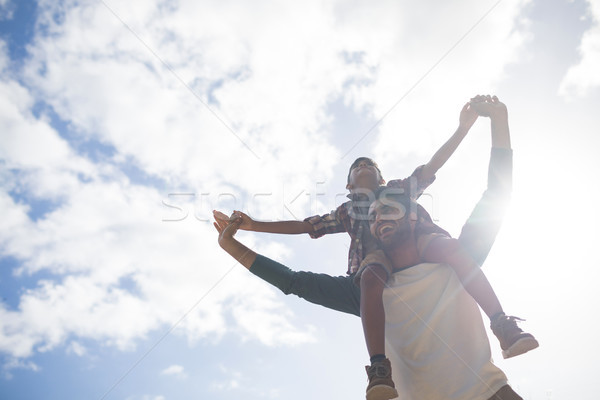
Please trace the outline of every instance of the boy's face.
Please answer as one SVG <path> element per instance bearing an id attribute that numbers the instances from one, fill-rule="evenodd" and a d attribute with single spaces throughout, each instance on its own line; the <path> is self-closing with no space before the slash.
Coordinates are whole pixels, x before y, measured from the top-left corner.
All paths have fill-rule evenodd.
<path id="1" fill-rule="evenodd" d="M 402 203 L 377 200 L 370 206 L 368 217 L 371 235 L 373 236 L 384 250 L 396 247 L 410 238 L 413 232 L 414 226 L 413 218 L 409 218 L 409 214 Z"/>
<path id="2" fill-rule="evenodd" d="M 348 183 L 346 187 L 350 191 L 358 189 L 369 189 L 373 190 L 385 183 L 376 164 L 371 160 L 367 158 L 356 159 L 351 168 L 348 178 Z"/>

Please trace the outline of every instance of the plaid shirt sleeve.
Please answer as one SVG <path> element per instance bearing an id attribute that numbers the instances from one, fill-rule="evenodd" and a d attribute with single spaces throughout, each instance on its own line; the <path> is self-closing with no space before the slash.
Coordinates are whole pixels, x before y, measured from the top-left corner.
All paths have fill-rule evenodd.
<path id="1" fill-rule="evenodd" d="M 390 187 L 402 189 L 413 199 L 418 199 L 429 186 L 435 181 L 436 177 L 434 176 L 427 180 L 424 180 L 421 176 L 424 165 L 421 165 L 415 169 L 415 170 L 408 178 L 395 180 L 388 182 L 387 186 Z"/>
<path id="2" fill-rule="evenodd" d="M 348 212 L 348 206 L 351 202 L 346 202 L 334 210 L 327 214 L 321 215 L 317 215 L 306 218 L 304 221 L 308 222 L 313 226 L 313 231 L 309 234 L 311 238 L 319 238 L 327 234 L 344 232 L 348 232 L 350 228 L 350 218 Z"/>

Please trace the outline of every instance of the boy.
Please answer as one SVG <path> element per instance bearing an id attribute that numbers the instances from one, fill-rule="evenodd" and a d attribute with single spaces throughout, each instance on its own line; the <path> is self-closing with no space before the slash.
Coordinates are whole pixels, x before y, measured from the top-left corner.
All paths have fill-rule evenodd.
<path id="1" fill-rule="evenodd" d="M 345 203 L 328 215 L 310 217 L 303 221 L 258 222 L 239 212 L 234 212 L 234 217 L 240 219 L 240 229 L 274 233 L 308 233 L 315 238 L 329 233 L 348 232 L 352 239 L 349 255 L 348 275 L 360 282 L 360 312 L 371 363 L 367 370 L 370 382 L 367 391 L 367 398 L 387 399 L 395 397 L 395 391 L 390 372 L 389 363 L 384 354 L 384 329 L 385 319 L 381 295 L 387 279 L 392 271 L 389 262 L 380 252 L 375 252 L 376 245 L 368 230 L 367 211 L 376 191 L 382 187 L 384 181 L 376 164 L 368 158 L 359 158 L 352 165 L 349 172 L 347 187 L 350 191 L 351 201 Z M 409 179 L 391 181 L 385 187 L 409 194 L 415 200 L 435 178 L 435 174 L 455 150 L 477 118 L 478 114 L 489 116 L 492 121 L 492 146 L 510 152 L 510 144 L 506 108 L 498 99 L 487 96 L 477 96 L 461 110 L 459 128 L 426 165 L 418 167 Z M 465 251 L 453 241 L 455 248 L 451 249 L 457 261 L 452 265 L 464 286 L 491 319 L 494 332 L 499 339 L 505 357 L 512 357 L 537 347 L 537 343 L 531 335 L 524 333 L 516 326 L 515 318 L 505 316 L 494 292 L 475 262 L 465 263 Z M 449 235 L 442 229 L 436 226 L 423 208 L 417 205 L 418 224 L 419 228 L 417 234 L 424 252 L 430 243 Z M 341 294 L 340 298 L 348 298 L 348 280 L 317 275 L 312 280 L 322 282 L 311 286 L 319 288 L 320 283 L 333 284 Z M 221 213 L 215 212 L 215 218 L 224 225 L 229 219 Z M 333 308 L 347 312 L 345 303 L 334 304 Z M 482 254 L 484 259 L 489 249 Z M 300 296 L 312 301 L 309 296 Z M 468 229 L 462 234 L 469 235 Z"/>

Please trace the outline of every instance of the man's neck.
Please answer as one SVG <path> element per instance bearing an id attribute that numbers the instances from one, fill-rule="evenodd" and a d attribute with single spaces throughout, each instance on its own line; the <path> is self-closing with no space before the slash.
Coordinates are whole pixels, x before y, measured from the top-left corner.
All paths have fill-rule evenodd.
<path id="1" fill-rule="evenodd" d="M 421 261 L 418 252 L 416 240 L 413 236 L 411 239 L 407 240 L 403 243 L 391 249 L 387 249 L 386 252 L 393 265 L 394 269 L 398 269 L 408 267 L 419 264 Z"/>

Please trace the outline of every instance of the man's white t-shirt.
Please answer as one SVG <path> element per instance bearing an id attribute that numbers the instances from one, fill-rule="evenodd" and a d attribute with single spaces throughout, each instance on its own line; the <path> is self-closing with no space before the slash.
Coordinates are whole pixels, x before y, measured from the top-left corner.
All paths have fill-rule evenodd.
<path id="1" fill-rule="evenodd" d="M 386 353 L 392 364 L 392 374 L 401 400 L 487 400 L 508 382 L 504 373 L 492 363 L 490 346 L 478 306 L 472 298 L 464 289 L 454 272 L 448 265 L 424 263 L 393 273 L 383 294 L 386 320 Z"/>

